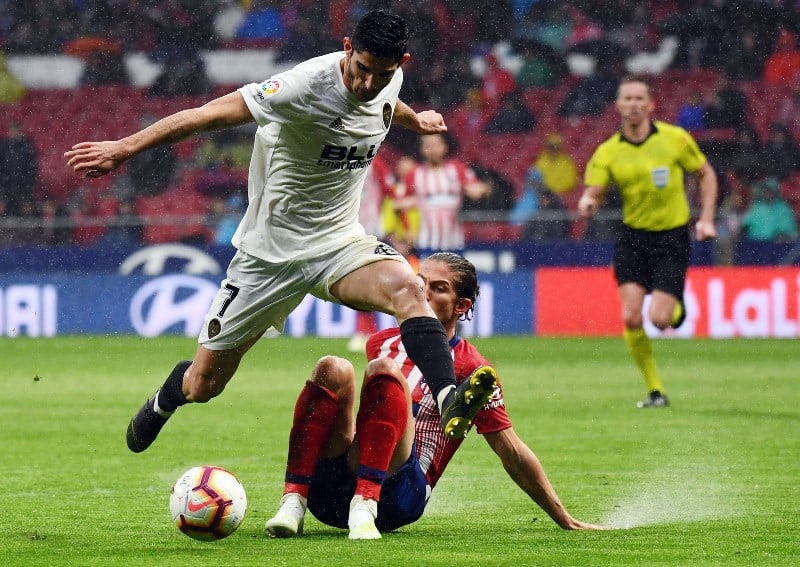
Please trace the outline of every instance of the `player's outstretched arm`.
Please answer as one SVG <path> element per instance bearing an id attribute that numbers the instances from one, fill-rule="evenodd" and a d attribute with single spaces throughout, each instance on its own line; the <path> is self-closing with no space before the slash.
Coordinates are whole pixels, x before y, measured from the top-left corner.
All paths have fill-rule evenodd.
<path id="1" fill-rule="evenodd" d="M 602 526 L 581 521 L 572 517 L 562 504 L 551 484 L 540 462 L 534 453 L 519 437 L 511 427 L 502 431 L 483 435 L 500 459 L 506 471 L 516 484 L 562 528 L 566 530 L 598 530 L 609 529 Z"/>
<path id="2" fill-rule="evenodd" d="M 701 209 L 699 218 L 695 226 L 696 238 L 701 241 L 714 239 L 717 235 L 716 226 L 714 220 L 718 190 L 718 182 L 716 174 L 710 164 L 706 161 L 696 174 L 699 178 L 699 184 L 701 196 Z"/>
<path id="3" fill-rule="evenodd" d="M 417 113 L 408 105 L 398 99 L 395 107 L 395 111 L 392 118 L 392 122 L 419 134 L 424 135 L 442 133 L 447 131 L 443 116 L 439 113 L 433 110 L 428 110 Z"/>
<path id="4" fill-rule="evenodd" d="M 579 214 L 585 218 L 590 218 L 596 213 L 599 208 L 604 188 L 597 186 L 587 186 L 584 191 L 579 200 L 577 208 Z"/>
<path id="5" fill-rule="evenodd" d="M 82 173 L 89 177 L 97 177 L 107 174 L 135 155 L 147 149 L 161 145 L 174 143 L 200 132 L 219 129 L 244 124 L 253 119 L 240 93 L 234 92 L 213 100 L 200 107 L 183 110 L 166 117 L 127 137 L 115 141 L 82 142 L 77 144 L 64 154 L 68 165 L 77 173 Z"/>

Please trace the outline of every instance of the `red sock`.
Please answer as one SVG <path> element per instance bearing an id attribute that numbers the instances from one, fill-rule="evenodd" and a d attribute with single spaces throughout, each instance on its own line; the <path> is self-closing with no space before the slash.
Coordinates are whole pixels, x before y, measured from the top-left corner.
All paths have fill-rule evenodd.
<path id="1" fill-rule="evenodd" d="M 374 376 L 362 391 L 359 410 L 356 420 L 356 433 L 360 449 L 360 459 L 355 493 L 365 498 L 379 500 L 381 487 L 393 454 L 406 426 L 409 412 L 405 391 L 395 377 L 387 375 Z"/>
<path id="2" fill-rule="evenodd" d="M 293 423 L 290 434 L 284 493 L 298 493 L 307 498 L 311 479 L 318 462 L 320 453 L 329 439 L 338 411 L 338 397 L 328 389 L 309 380 L 301 392 L 295 405 Z"/>

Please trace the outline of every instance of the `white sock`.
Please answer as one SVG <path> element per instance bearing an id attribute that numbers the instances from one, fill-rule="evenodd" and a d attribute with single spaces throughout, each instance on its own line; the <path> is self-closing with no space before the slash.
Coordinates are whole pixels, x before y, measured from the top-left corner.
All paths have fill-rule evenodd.
<path id="1" fill-rule="evenodd" d="M 444 409 L 443 405 L 447 396 L 451 390 L 455 390 L 455 386 L 451 385 L 440 391 L 437 397 L 437 404 L 440 410 L 440 412 Z"/>
<path id="2" fill-rule="evenodd" d="M 158 400 L 160 394 L 160 390 L 156 394 L 154 401 L 154 411 L 162 417 L 167 418 L 171 416 L 175 412 L 167 412 L 163 410 L 159 407 Z"/>

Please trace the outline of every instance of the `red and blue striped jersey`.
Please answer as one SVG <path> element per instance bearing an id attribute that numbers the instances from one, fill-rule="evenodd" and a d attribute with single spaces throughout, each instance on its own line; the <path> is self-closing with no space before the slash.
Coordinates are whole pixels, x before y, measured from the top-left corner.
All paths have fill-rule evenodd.
<path id="1" fill-rule="evenodd" d="M 401 340 L 399 328 L 394 327 L 380 331 L 371 336 L 366 347 L 368 360 L 372 360 L 381 356 L 389 357 L 397 363 L 409 384 L 415 420 L 415 443 L 418 460 L 431 488 L 435 486 L 449 462 L 464 440 L 448 440 L 443 434 L 440 423 L 440 414 L 432 395 L 420 371 L 407 355 Z M 497 432 L 508 428 L 512 425 L 504 405 L 501 386 L 499 382 L 491 399 L 476 416 L 473 423 L 478 434 Z M 490 364 L 472 344 L 456 335 L 450 342 L 454 361 L 456 380 L 459 383 L 466 379 L 480 366 Z"/>

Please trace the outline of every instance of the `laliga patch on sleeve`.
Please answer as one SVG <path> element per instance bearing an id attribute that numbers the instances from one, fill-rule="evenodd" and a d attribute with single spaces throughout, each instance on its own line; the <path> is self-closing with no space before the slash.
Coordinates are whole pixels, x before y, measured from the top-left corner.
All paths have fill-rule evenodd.
<path id="1" fill-rule="evenodd" d="M 270 79 L 260 84 L 260 90 L 267 96 L 271 96 L 276 94 L 282 90 L 283 86 L 282 82 L 277 79 Z"/>

